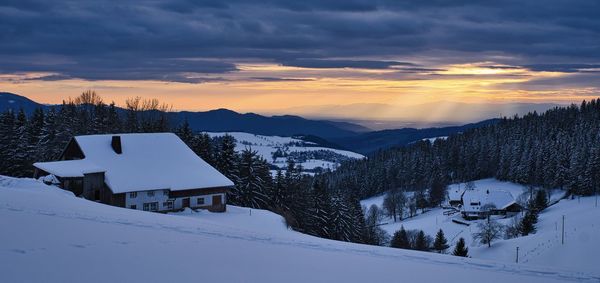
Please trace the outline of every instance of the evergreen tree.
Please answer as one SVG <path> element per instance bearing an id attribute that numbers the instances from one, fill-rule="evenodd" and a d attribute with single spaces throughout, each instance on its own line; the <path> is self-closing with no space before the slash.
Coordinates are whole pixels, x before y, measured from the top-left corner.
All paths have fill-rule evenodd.
<path id="1" fill-rule="evenodd" d="M 542 190 L 538 190 L 535 197 L 534 202 L 533 209 L 538 212 L 540 212 L 545 209 L 548 205 L 548 200 L 546 191 Z"/>
<path id="2" fill-rule="evenodd" d="M 424 231 L 420 230 L 417 235 L 414 245 L 414 249 L 416 250 L 423 251 L 427 251 L 430 249 L 428 241 Z"/>
<path id="3" fill-rule="evenodd" d="M 523 218 L 520 225 L 520 231 L 523 236 L 526 236 L 532 233 L 535 233 L 536 229 L 535 224 L 537 223 L 538 219 L 537 213 L 535 211 L 529 210 Z"/>
<path id="4" fill-rule="evenodd" d="M 0 117 L 0 160 L 3 160 L 0 163 L 0 174 L 5 175 L 11 175 L 15 172 L 12 172 L 13 150 L 16 144 L 15 136 L 15 116 L 13 111 L 9 109 L 3 113 Z"/>
<path id="5" fill-rule="evenodd" d="M 447 240 L 441 228 L 439 230 L 436 235 L 433 245 L 433 249 L 437 251 L 438 253 L 442 253 L 446 251 L 449 247 L 448 243 L 447 245 Z"/>
<path id="6" fill-rule="evenodd" d="M 284 211 L 289 210 L 289 208 L 285 202 L 285 192 L 286 188 L 285 179 L 281 169 L 278 169 L 276 173 L 275 179 L 273 181 L 273 188 L 270 195 L 270 208 L 274 211 L 282 213 Z"/>
<path id="7" fill-rule="evenodd" d="M 258 208 L 266 208 L 268 203 L 268 196 L 266 195 L 268 180 L 266 180 L 264 174 L 260 174 L 260 169 L 266 162 L 259 157 L 256 151 L 250 149 L 246 149 L 241 152 L 241 156 L 239 160 L 238 181 L 235 185 L 231 197 L 232 203 L 247 207 Z"/>
<path id="8" fill-rule="evenodd" d="M 405 249 L 409 249 L 411 248 L 407 233 L 403 226 L 401 226 L 401 229 L 395 232 L 391 241 L 391 247 Z"/>
<path id="9" fill-rule="evenodd" d="M 183 123 L 176 129 L 175 134 L 190 147 L 194 146 L 193 145 L 193 142 L 194 136 L 189 124 L 189 123 L 186 117 Z"/>
<path id="10" fill-rule="evenodd" d="M 321 237 L 327 238 L 331 237 L 330 225 L 332 220 L 332 213 L 331 198 L 325 187 L 321 183 L 320 177 L 316 177 L 313 186 L 314 208 L 313 215 L 315 219 L 314 223 L 317 235 Z"/>
<path id="11" fill-rule="evenodd" d="M 235 139 L 230 135 L 226 134 L 222 139 L 219 148 L 216 165 L 218 170 L 227 177 L 235 183 L 239 182 L 238 181 L 238 174 L 236 166 L 238 162 L 238 156 L 235 150 Z"/>
<path id="12" fill-rule="evenodd" d="M 435 175 L 434 175 L 429 193 L 429 204 L 432 206 L 439 206 L 444 200 L 446 196 L 447 192 L 447 187 L 439 176 Z"/>
<path id="13" fill-rule="evenodd" d="M 466 257 L 468 257 L 468 249 L 466 246 L 466 244 L 464 238 L 461 237 L 457 243 L 454 249 L 452 254 L 455 256 Z"/>

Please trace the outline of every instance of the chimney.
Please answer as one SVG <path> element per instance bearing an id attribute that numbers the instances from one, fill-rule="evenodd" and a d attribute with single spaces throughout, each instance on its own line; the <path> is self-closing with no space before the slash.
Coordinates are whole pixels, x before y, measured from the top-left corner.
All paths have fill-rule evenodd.
<path id="1" fill-rule="evenodd" d="M 111 145 L 116 154 L 122 154 L 122 151 L 121 140 L 120 136 L 112 136 L 112 138 Z"/>

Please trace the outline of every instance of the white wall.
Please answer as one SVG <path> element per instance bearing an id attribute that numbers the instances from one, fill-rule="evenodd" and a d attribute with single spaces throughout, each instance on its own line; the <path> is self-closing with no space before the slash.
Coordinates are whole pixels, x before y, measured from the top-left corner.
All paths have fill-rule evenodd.
<path id="1" fill-rule="evenodd" d="M 163 203 L 167 201 L 169 198 L 168 196 L 169 190 L 155 190 L 151 191 L 143 191 L 137 192 L 137 196 L 134 198 L 130 198 L 130 193 L 126 193 L 125 202 L 127 208 L 131 208 L 131 205 L 136 205 L 136 210 L 143 210 L 143 204 L 145 203 L 158 202 L 159 206 L 159 210 L 164 210 Z M 154 192 L 154 196 L 148 196 L 148 192 Z M 166 196 L 165 194 L 166 191 Z"/>
<path id="2" fill-rule="evenodd" d="M 125 200 L 125 204 L 127 208 L 131 208 L 131 205 L 136 205 L 136 210 L 143 210 L 143 204 L 145 203 L 158 202 L 158 207 L 159 211 L 169 210 L 166 206 L 162 205 L 169 199 L 168 194 L 169 190 L 153 190 L 155 196 L 148 196 L 148 191 L 143 191 L 137 192 L 137 195 L 134 199 L 130 197 L 130 193 L 126 193 Z M 220 193 L 218 194 L 213 194 L 198 196 L 190 196 L 190 207 L 208 206 L 212 205 L 212 197 L 216 195 L 221 195 L 222 203 L 226 203 L 225 193 Z M 189 197 L 183 197 L 181 198 L 174 198 L 174 204 L 173 209 L 177 210 L 183 208 L 183 199 L 187 198 Z M 204 198 L 204 204 L 201 205 L 197 204 L 197 199 Z"/>

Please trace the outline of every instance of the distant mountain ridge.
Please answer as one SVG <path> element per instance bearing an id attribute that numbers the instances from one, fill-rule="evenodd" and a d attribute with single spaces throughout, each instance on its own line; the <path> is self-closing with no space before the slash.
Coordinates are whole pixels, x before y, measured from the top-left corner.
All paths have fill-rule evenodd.
<path id="1" fill-rule="evenodd" d="M 346 122 L 338 122 L 323 120 L 312 120 L 290 115 L 276 116 L 269 117 L 253 113 L 238 113 L 234 111 L 226 109 L 218 109 L 209 111 L 197 112 L 184 111 L 168 113 L 169 120 L 173 125 L 177 125 L 187 119 L 192 129 L 196 131 L 225 132 L 246 132 L 255 134 L 268 135 L 290 136 L 299 135 L 312 135 L 327 139 L 332 138 L 337 138 L 356 135 L 371 130 L 360 125 Z M 41 104 L 19 95 L 6 92 L 0 92 L 0 113 L 10 109 L 17 111 L 22 107 L 29 115 L 35 108 L 46 108 L 50 105 Z"/>
<path id="2" fill-rule="evenodd" d="M 22 108 L 25 112 L 29 114 L 33 112 L 37 108 L 43 108 L 47 106 L 31 100 L 29 98 L 11 93 L 5 92 L 0 92 L 0 113 L 10 109 L 17 111 Z"/>
<path id="3" fill-rule="evenodd" d="M 485 126 L 497 123 L 501 119 L 490 119 L 479 122 L 458 126 L 431 128 L 426 128 L 420 129 L 410 128 L 406 128 L 391 130 L 374 131 L 340 139 L 331 139 L 331 141 L 340 145 L 346 149 L 363 154 L 369 154 L 381 149 L 384 149 L 396 146 L 402 146 L 423 139 L 445 136 L 465 131 L 466 130 Z"/>
<path id="4" fill-rule="evenodd" d="M 325 138 L 338 138 L 357 135 L 356 130 L 360 129 L 363 132 L 370 130 L 359 125 L 341 122 L 335 122 L 324 120 L 311 120 L 296 116 L 289 115 L 268 117 L 253 113 L 247 113 L 243 114 L 227 109 L 219 109 L 203 112 L 187 112 L 189 111 L 169 113 L 172 122 L 178 124 L 186 118 L 192 129 L 201 131 L 218 132 L 230 131 L 231 132 L 246 132 L 255 134 L 266 135 L 292 136 L 295 135 L 313 135 Z"/>
<path id="5" fill-rule="evenodd" d="M 481 122 L 459 126 L 428 128 L 417 129 L 413 128 L 405 128 L 390 130 L 373 131 L 370 129 L 354 123 L 324 120 L 313 120 L 291 115 L 265 116 L 254 113 L 240 113 L 226 109 L 218 109 L 207 111 L 197 112 L 185 111 L 168 113 L 169 121 L 174 127 L 187 120 L 193 131 L 222 132 L 243 132 L 268 136 L 304 136 L 309 137 L 320 144 L 332 147 L 354 151 L 365 155 L 386 148 L 405 145 L 418 140 L 449 135 L 473 128 L 495 123 L 496 119 L 486 120 Z M 22 96 L 5 92 L 0 92 L 0 113 L 12 108 L 16 111 L 22 108 L 29 114 L 36 108 L 47 108 L 52 106 L 38 103 Z"/>

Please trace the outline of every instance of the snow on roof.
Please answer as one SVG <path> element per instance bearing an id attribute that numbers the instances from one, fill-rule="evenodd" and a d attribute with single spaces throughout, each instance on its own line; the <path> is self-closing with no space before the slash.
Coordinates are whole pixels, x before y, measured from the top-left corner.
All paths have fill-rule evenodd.
<path id="1" fill-rule="evenodd" d="M 62 177 L 83 177 L 85 174 L 90 173 L 105 172 L 105 170 L 92 162 L 85 160 L 63 160 L 65 161 L 43 162 L 39 162 L 32 164 L 36 167 L 48 173 Z"/>
<path id="2" fill-rule="evenodd" d="M 465 188 L 455 187 L 457 188 L 452 187 L 448 189 L 448 197 L 450 201 L 460 201 L 462 197 L 462 195 L 465 190 Z"/>
<path id="3" fill-rule="evenodd" d="M 493 205 L 497 209 L 505 209 L 509 206 L 515 203 L 515 199 L 509 192 L 502 190 L 476 189 L 472 190 L 465 190 L 463 197 L 463 203 L 462 212 L 476 212 L 485 211 L 484 207 L 488 205 Z"/>
<path id="4" fill-rule="evenodd" d="M 86 161 L 105 169 L 105 181 L 114 193 L 120 193 L 160 189 L 169 189 L 173 191 L 204 188 L 233 186 L 233 182 L 219 172 L 195 154 L 179 137 L 171 133 L 141 133 L 137 134 L 117 134 L 78 136 L 74 138 L 86 157 L 81 160 L 74 160 L 73 165 L 77 162 Z M 111 145 L 112 136 L 120 136 L 122 149 L 122 154 L 116 154 Z"/>

